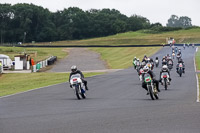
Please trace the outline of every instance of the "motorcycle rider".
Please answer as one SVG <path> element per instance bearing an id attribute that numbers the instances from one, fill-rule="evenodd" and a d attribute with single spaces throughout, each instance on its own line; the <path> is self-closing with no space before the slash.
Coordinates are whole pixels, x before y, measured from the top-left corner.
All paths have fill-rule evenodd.
<path id="1" fill-rule="evenodd" d="M 167 65 L 167 60 L 165 56 L 163 56 L 162 61 L 162 65 Z"/>
<path id="2" fill-rule="evenodd" d="M 136 64 L 137 58 L 135 56 L 132 62 L 134 66 L 135 70 L 136 68 Z"/>
<path id="3" fill-rule="evenodd" d="M 178 51 L 178 48 L 176 46 L 175 48 L 175 53 L 179 52 Z"/>
<path id="4" fill-rule="evenodd" d="M 145 61 L 146 62 L 148 58 L 145 54 L 144 57 L 142 61 L 142 62 Z"/>
<path id="5" fill-rule="evenodd" d="M 182 63 L 183 67 L 183 73 L 185 73 L 185 66 L 183 60 L 180 58 L 178 61 L 176 68 L 176 69 L 178 73 L 179 64 Z"/>
<path id="6" fill-rule="evenodd" d="M 156 57 L 154 62 L 156 65 L 156 61 L 159 65 L 159 61 L 158 57 Z"/>
<path id="7" fill-rule="evenodd" d="M 184 42 L 183 47 L 185 50 L 186 45 Z"/>
<path id="8" fill-rule="evenodd" d="M 88 90 L 87 83 L 87 82 L 84 78 L 84 77 L 83 73 L 79 70 L 77 70 L 77 68 L 74 64 L 71 68 L 71 72 L 69 77 L 69 81 L 70 83 L 71 76 L 75 74 L 80 74 L 81 75 L 81 79 L 85 86 L 85 89 Z M 71 89 L 72 87 L 72 85 L 70 84 Z"/>
<path id="9" fill-rule="evenodd" d="M 150 75 L 153 81 L 153 83 L 157 84 L 156 85 L 156 89 L 157 87 L 158 92 L 160 92 L 159 86 L 159 82 L 160 81 L 156 80 L 156 77 L 154 73 L 152 73 L 154 72 L 150 70 L 148 66 L 144 66 L 143 71 L 144 69 L 144 73 L 142 75 L 142 86 L 146 91 L 147 89 L 147 96 L 149 94 L 146 83 L 144 81 L 144 75 L 147 73 Z"/>
<path id="10" fill-rule="evenodd" d="M 163 72 L 167 72 L 169 76 L 169 81 L 171 81 L 170 74 L 170 72 L 167 66 L 168 65 L 164 65 L 161 70 L 160 73 L 160 80 L 159 80 L 161 83 L 162 84 L 161 80 L 162 80 L 161 76 Z M 170 85 L 170 82 L 169 83 Z"/>
<path id="11" fill-rule="evenodd" d="M 171 57 L 169 57 L 167 63 L 169 65 L 171 63 L 173 67 L 173 61 Z"/>

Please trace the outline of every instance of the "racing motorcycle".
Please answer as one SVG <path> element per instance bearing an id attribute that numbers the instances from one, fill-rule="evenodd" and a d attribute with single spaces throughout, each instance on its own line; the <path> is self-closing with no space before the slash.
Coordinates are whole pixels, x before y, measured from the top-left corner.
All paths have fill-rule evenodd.
<path id="1" fill-rule="evenodd" d="M 139 72 L 140 64 L 140 62 L 136 62 L 136 68 L 137 72 Z"/>
<path id="2" fill-rule="evenodd" d="M 178 70 L 179 71 L 177 71 L 180 77 L 182 76 L 183 70 L 183 64 L 181 63 L 179 63 Z"/>
<path id="3" fill-rule="evenodd" d="M 79 101 L 81 98 L 85 99 L 86 97 L 86 92 L 85 87 L 81 79 L 81 75 L 79 74 L 75 74 L 71 76 L 70 83 L 71 84 L 77 98 Z"/>
<path id="4" fill-rule="evenodd" d="M 172 57 L 174 60 L 175 56 L 175 53 L 172 53 Z"/>
<path id="5" fill-rule="evenodd" d="M 152 100 L 159 99 L 158 92 L 156 86 L 153 82 L 152 78 L 151 77 L 148 73 L 145 73 L 144 76 L 144 82 L 146 83 L 148 91 Z"/>
<path id="6" fill-rule="evenodd" d="M 138 76 L 139 74 L 139 80 L 142 81 L 142 75 L 144 72 L 143 68 L 142 67 L 139 71 Z"/>
<path id="7" fill-rule="evenodd" d="M 173 67 L 173 62 L 170 60 L 169 59 L 167 65 L 169 69 L 170 71 Z"/>
<path id="8" fill-rule="evenodd" d="M 177 59 L 178 61 L 181 57 L 181 54 L 177 54 Z"/>
<path id="9" fill-rule="evenodd" d="M 149 62 L 145 65 L 148 66 L 150 70 L 153 70 L 153 64 L 150 62 Z"/>
<path id="10" fill-rule="evenodd" d="M 159 65 L 159 60 L 157 58 L 155 61 L 155 66 L 158 67 Z"/>
<path id="11" fill-rule="evenodd" d="M 166 90 L 167 90 L 169 82 L 169 76 L 167 72 L 163 72 L 161 75 L 161 82 L 165 89 Z"/>

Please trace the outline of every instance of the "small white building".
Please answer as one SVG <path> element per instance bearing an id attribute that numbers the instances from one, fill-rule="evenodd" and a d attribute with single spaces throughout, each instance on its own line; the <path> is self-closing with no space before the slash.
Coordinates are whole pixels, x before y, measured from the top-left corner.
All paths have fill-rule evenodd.
<path id="1" fill-rule="evenodd" d="M 23 55 L 16 55 L 15 58 L 15 70 L 29 70 L 30 69 L 29 56 L 30 55 L 25 55 L 27 54 Z"/>
<path id="2" fill-rule="evenodd" d="M 9 56 L 2 54 L 0 54 L 0 60 L 2 63 L 3 68 L 6 69 L 11 69 L 12 63 L 12 61 Z"/>

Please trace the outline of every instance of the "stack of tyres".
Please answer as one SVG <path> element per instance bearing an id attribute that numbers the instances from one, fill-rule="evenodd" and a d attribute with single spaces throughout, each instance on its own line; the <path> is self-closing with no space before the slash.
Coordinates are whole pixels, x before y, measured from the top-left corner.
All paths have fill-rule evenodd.
<path id="1" fill-rule="evenodd" d="M 47 64 L 50 65 L 54 64 L 54 63 L 57 59 L 57 57 L 56 56 L 52 56 L 48 61 Z"/>

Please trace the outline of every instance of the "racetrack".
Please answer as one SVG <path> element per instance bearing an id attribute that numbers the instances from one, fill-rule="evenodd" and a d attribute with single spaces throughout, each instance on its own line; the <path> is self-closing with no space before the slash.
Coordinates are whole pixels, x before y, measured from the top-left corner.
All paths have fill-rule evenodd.
<path id="1" fill-rule="evenodd" d="M 196 103 L 196 82 L 193 58 L 195 50 L 191 47 L 184 50 L 182 50 L 184 60 L 186 67 L 186 73 L 181 77 L 179 77 L 174 68 L 171 73 L 172 81 L 167 91 L 164 90 L 163 86 L 160 86 L 161 90 L 160 99 L 152 101 L 150 97 L 142 87 L 135 70 L 131 68 L 112 73 L 87 78 L 89 85 L 89 90 L 86 100 L 77 100 L 68 83 L 65 83 L 52 86 L 25 93 L 3 98 L 0 99 L 0 133 L 81 133 L 147 133 L 200 133 L 200 107 L 198 103 Z M 169 53 L 170 49 L 169 47 L 165 47 L 157 53 L 154 57 L 157 56 L 160 58 Z M 155 69 L 155 71 L 157 78 L 161 67 Z"/>

